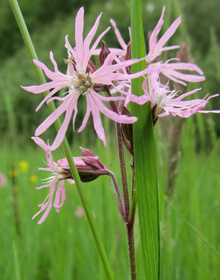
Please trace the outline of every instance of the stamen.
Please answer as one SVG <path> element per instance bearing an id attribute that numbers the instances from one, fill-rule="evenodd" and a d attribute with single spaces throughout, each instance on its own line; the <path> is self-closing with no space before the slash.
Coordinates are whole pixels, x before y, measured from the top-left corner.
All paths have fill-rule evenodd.
<path id="1" fill-rule="evenodd" d="M 75 75 L 72 80 L 73 86 L 73 87 L 83 95 L 86 94 L 87 90 L 93 86 L 90 76 L 91 75 L 83 72 L 81 73 L 75 71 L 74 73 Z"/>

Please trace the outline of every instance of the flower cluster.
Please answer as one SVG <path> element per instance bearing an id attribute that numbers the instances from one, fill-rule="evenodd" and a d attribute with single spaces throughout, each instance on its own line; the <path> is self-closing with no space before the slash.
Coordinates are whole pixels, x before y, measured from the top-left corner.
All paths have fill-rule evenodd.
<path id="1" fill-rule="evenodd" d="M 66 74 L 60 72 L 52 52 L 50 52 L 50 59 L 54 67 L 54 71 L 49 70 L 46 65 L 35 59 L 34 64 L 43 70 L 50 81 L 41 85 L 22 87 L 27 91 L 37 94 L 50 90 L 36 109 L 37 111 L 46 102 L 47 104 L 56 99 L 61 104 L 38 127 L 35 132 L 34 141 L 46 151 L 46 156 L 49 167 L 43 170 L 51 171 L 53 176 L 49 178 L 48 183 L 39 188 L 50 187 L 50 194 L 40 206 L 41 210 L 34 216 L 45 210 L 40 222 L 44 220 L 51 208 L 53 195 L 57 184 L 54 206 L 57 212 L 65 200 L 64 180 L 73 180 L 66 158 L 54 163 L 51 152 L 59 147 L 63 140 L 71 120 L 74 131 L 78 109 L 79 97 L 86 98 L 87 106 L 84 118 L 78 132 L 84 130 L 91 114 L 92 115 L 94 128 L 99 138 L 106 144 L 105 133 L 100 116 L 100 112 L 118 124 L 131 124 L 137 121 L 136 117 L 131 115 L 125 108 L 130 101 L 141 105 L 149 101 L 151 103 L 154 125 L 159 117 L 170 115 L 186 118 L 198 112 L 203 113 L 211 112 L 220 113 L 220 111 L 202 111 L 210 99 L 218 95 L 214 95 L 200 99 L 188 100 L 188 97 L 200 90 L 199 88 L 183 93 L 175 88 L 171 89 L 169 81 L 185 86 L 190 82 L 202 82 L 205 78 L 202 71 L 195 63 L 180 61 L 177 57 L 162 62 L 162 52 L 179 48 L 179 46 L 165 46 L 181 23 L 181 17 L 177 18 L 160 38 L 158 37 L 164 22 L 164 7 L 160 18 L 149 38 L 149 53 L 141 59 L 131 59 L 131 52 L 130 43 L 126 44 L 113 20 L 110 20 L 121 48 L 107 48 L 104 41 L 101 50 L 98 46 L 104 35 L 109 31 L 110 26 L 95 38 L 101 17 L 101 13 L 85 38 L 83 40 L 84 18 L 84 9 L 80 7 L 75 20 L 75 47 L 71 46 L 67 35 L 65 41 L 68 57 L 65 61 L 67 66 Z M 83 182 L 96 178 L 101 174 L 107 174 L 104 165 L 88 151 L 83 150 L 83 158 L 73 158 Z M 62 114 L 66 114 L 62 124 L 51 146 L 47 145 L 38 137 L 46 131 Z M 143 93 L 140 97 L 131 92 L 131 80 L 143 76 Z M 130 66 L 141 60 L 146 61 L 146 69 L 136 73 L 131 73 Z M 99 67 L 95 66 L 92 57 L 99 55 Z M 62 97 L 57 95 L 58 91 L 65 88 L 65 93 Z M 166 77 L 166 83 L 162 83 L 162 77 Z"/>
<path id="2" fill-rule="evenodd" d="M 159 40 L 158 39 L 158 35 L 164 23 L 163 19 L 165 10 L 165 6 L 163 8 L 161 16 L 155 28 L 151 34 L 149 40 L 149 51 L 146 57 L 146 65 L 149 70 L 147 75 L 144 79 L 143 85 L 142 86 L 144 95 L 138 98 L 130 92 L 130 99 L 127 101 L 135 102 L 142 104 L 149 101 L 151 104 L 154 123 L 155 123 L 158 117 L 163 117 L 172 114 L 170 115 L 186 118 L 198 112 L 203 113 L 220 113 L 220 110 L 212 111 L 206 111 L 202 110 L 211 98 L 218 96 L 218 93 L 209 97 L 207 95 L 202 99 L 182 100 L 200 90 L 200 88 L 187 92 L 182 93 L 174 89 L 170 91 L 169 84 L 169 80 L 187 87 L 188 82 L 200 82 L 205 80 L 202 70 L 195 64 L 188 62 L 181 62 L 179 58 L 170 59 L 164 62 L 160 61 L 162 52 L 178 48 L 180 46 L 172 46 L 164 47 L 167 42 L 175 32 L 181 22 L 181 16 L 175 20 Z M 122 50 L 112 50 L 119 56 L 126 58 L 129 45 L 125 43 L 115 23 L 112 19 L 111 23 L 114 28 L 118 41 L 122 48 Z M 161 83 L 161 76 L 165 76 L 168 81 L 165 85 Z M 189 74 L 189 72 L 196 72 L 199 74 Z"/>

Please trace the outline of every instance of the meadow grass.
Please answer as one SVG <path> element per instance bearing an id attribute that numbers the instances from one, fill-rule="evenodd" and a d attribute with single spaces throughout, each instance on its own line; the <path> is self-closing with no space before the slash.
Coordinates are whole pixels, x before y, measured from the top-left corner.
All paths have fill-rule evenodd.
<path id="1" fill-rule="evenodd" d="M 75 185 L 66 185 L 67 198 L 59 213 L 52 209 L 44 223 L 40 225 L 37 224 L 38 216 L 32 222 L 31 218 L 38 210 L 37 205 L 43 201 L 47 194 L 47 190 L 35 190 L 35 187 L 42 185 L 40 180 L 48 176 L 46 172 L 36 170 L 40 167 L 45 167 L 45 157 L 44 152 L 30 144 L 20 150 L 17 146 L 13 151 L 7 143 L 1 143 L 1 172 L 7 175 L 7 185 L 1 188 L 0 219 L 1 223 L 0 230 L 0 274 L 2 280 L 21 280 L 72 279 L 77 280 L 92 279 L 106 279 L 106 275 L 86 219 L 84 214 L 77 218 L 76 212 L 80 210 L 81 204 Z M 167 216 L 164 215 L 165 196 L 163 194 L 163 179 L 159 171 L 160 187 L 161 263 L 161 280 L 204 280 L 217 280 L 220 272 L 220 257 L 213 247 L 220 252 L 219 216 L 220 202 L 219 147 L 218 143 L 207 151 L 196 152 L 192 140 L 189 146 L 183 145 L 182 156 L 178 165 L 179 173 L 176 183 L 174 195 L 169 203 Z M 113 198 L 111 182 L 104 176 L 90 183 L 84 184 L 87 197 L 116 279 L 129 279 L 129 268 L 127 253 L 126 231 Z M 100 158 L 117 176 L 120 182 L 119 170 L 114 148 L 108 149 L 98 146 L 91 148 Z M 138 279 L 144 279 L 144 274 L 138 223 L 136 218 L 135 235 L 137 258 Z M 14 190 L 10 174 L 13 165 L 15 172 Z M 28 162 L 28 170 L 22 172 L 21 161 Z M 54 155 L 55 160 L 63 156 L 62 150 Z M 159 162 L 160 170 L 166 168 L 166 164 L 162 161 Z M 34 175 L 38 177 L 36 182 L 31 182 L 29 177 Z M 109 146 L 115 147 L 114 139 Z M 128 156 L 128 171 L 130 165 Z M 15 212 L 17 206 L 17 217 Z M 17 196 L 12 195 L 16 192 Z"/>

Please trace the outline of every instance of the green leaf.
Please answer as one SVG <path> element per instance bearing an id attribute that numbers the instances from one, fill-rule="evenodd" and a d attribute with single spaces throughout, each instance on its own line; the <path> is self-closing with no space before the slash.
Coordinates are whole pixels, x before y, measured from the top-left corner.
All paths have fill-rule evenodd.
<path id="1" fill-rule="evenodd" d="M 145 276 L 147 280 L 154 280 L 159 279 L 159 221 L 158 200 L 157 177 L 157 172 L 155 154 L 153 127 L 150 102 L 142 106 L 132 104 L 132 114 L 138 117 L 138 121 L 133 126 L 135 169 L 135 184 L 137 192 L 138 208 L 141 242 L 144 262 Z M 131 54 L 132 58 L 139 58 L 145 56 L 145 47 L 142 22 L 141 4 L 141 0 L 131 0 L 131 29 L 132 33 L 131 44 Z M 139 95 L 143 95 L 142 85 L 143 79 L 139 78 L 132 81 L 132 93 Z M 147 66 L 144 60 L 142 62 L 135 65 L 131 68 L 133 73 L 142 70 Z"/>

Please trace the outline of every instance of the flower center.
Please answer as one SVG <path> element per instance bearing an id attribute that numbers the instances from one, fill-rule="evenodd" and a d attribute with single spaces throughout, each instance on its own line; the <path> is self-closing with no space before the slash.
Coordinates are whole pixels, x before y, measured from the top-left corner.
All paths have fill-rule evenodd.
<path id="1" fill-rule="evenodd" d="M 154 107 L 154 105 L 157 105 L 155 113 L 158 115 L 164 111 L 164 107 L 166 107 L 173 98 L 177 95 L 178 91 L 174 90 L 169 90 L 168 85 L 163 85 L 158 83 L 156 87 L 153 89 L 153 93 L 152 94 L 153 98 L 152 107 Z"/>
<path id="2" fill-rule="evenodd" d="M 91 75 L 81 72 L 76 72 L 75 70 L 73 81 L 73 85 L 76 90 L 81 94 L 85 94 L 87 90 L 93 86 L 90 76 Z"/>
<path id="3" fill-rule="evenodd" d="M 55 176 L 58 181 L 59 181 L 72 178 L 72 176 L 69 168 L 63 168 L 58 165 L 60 164 L 53 163 L 55 164 L 53 172 L 52 171 L 54 178 Z"/>

